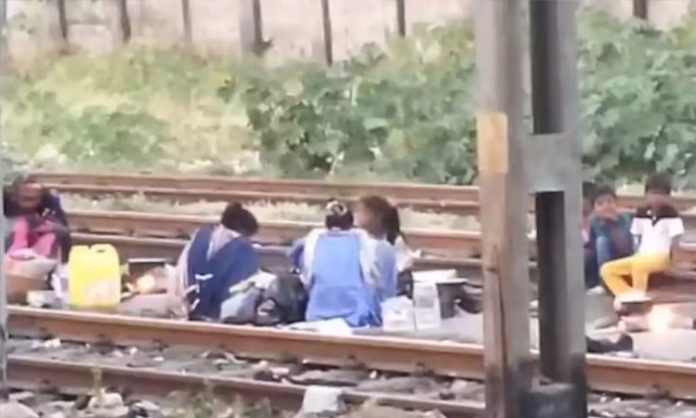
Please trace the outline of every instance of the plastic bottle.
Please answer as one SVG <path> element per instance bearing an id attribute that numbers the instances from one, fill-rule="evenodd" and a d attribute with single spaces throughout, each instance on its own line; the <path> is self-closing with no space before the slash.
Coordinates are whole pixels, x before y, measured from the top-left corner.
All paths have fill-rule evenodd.
<path id="1" fill-rule="evenodd" d="M 121 303 L 121 277 L 119 257 L 117 251 L 112 245 L 104 244 L 98 244 L 90 247 L 86 246 L 75 246 L 71 249 L 68 265 L 69 277 L 68 281 L 69 299 L 71 306 L 78 309 L 92 309 L 107 310 L 115 308 Z"/>
<path id="2" fill-rule="evenodd" d="M 430 330 L 440 328 L 442 322 L 439 297 L 437 285 L 434 281 L 415 281 L 413 291 L 414 315 L 417 330 Z"/>

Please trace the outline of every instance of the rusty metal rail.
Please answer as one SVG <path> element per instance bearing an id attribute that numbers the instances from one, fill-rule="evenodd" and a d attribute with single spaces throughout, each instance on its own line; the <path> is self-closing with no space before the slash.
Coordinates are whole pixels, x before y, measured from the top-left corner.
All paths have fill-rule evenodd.
<path id="1" fill-rule="evenodd" d="M 83 232 L 116 233 L 124 235 L 175 238 L 187 237 L 199 227 L 214 224 L 219 220 L 215 217 L 160 214 L 162 213 L 87 211 L 71 211 L 68 215 L 71 226 L 75 231 Z M 421 248 L 433 254 L 443 254 L 454 253 L 472 256 L 478 254 L 480 238 L 478 232 L 449 232 L 445 231 L 435 232 L 424 230 L 407 230 L 406 233 L 410 244 L 415 248 Z M 261 222 L 259 233 L 255 238 L 260 243 L 272 245 L 286 245 L 303 236 L 320 225 L 315 223 L 280 221 Z"/>
<path id="2" fill-rule="evenodd" d="M 95 196 L 102 196 L 107 194 L 124 195 L 141 194 L 155 198 L 162 198 L 180 201 L 223 200 L 311 203 L 323 203 L 330 197 L 337 197 L 349 201 L 355 201 L 359 195 L 374 194 L 391 197 L 399 206 L 427 211 L 448 212 L 466 215 L 478 215 L 478 188 L 473 186 L 459 186 L 397 183 L 357 183 L 299 180 L 209 176 L 165 176 L 148 174 L 60 173 L 35 173 L 43 183 L 60 191 Z M 679 210 L 686 210 L 696 207 L 696 196 L 676 196 L 673 201 Z M 622 195 L 619 199 L 620 207 L 633 208 L 643 203 L 643 197 L 638 195 Z M 530 201 L 530 211 L 534 207 Z"/>
<path id="3" fill-rule="evenodd" d="M 111 235 L 83 233 L 75 233 L 72 238 L 75 245 L 92 245 L 98 243 L 110 244 L 116 247 L 122 259 L 149 257 L 165 258 L 175 263 L 187 241 L 180 239 L 144 237 L 136 237 L 120 235 Z M 479 278 L 481 273 L 480 260 L 476 258 L 458 258 L 431 256 L 417 257 L 414 261 L 414 270 L 421 270 L 456 269 L 461 277 L 472 278 Z M 265 268 L 272 266 L 279 266 L 286 270 L 288 266 L 287 247 L 277 246 L 263 246 L 256 249 Z M 531 262 L 529 268 L 533 268 Z"/>
<path id="4" fill-rule="evenodd" d="M 353 336 L 329 336 L 309 333 L 203 323 L 195 323 L 100 314 L 89 314 L 61 311 L 40 310 L 12 306 L 10 310 L 10 329 L 13 334 L 35 333 L 59 337 L 65 340 L 94 343 L 108 341 L 120 344 L 194 345 L 227 350 L 243 357 L 262 359 L 296 360 L 306 363 L 353 367 L 357 365 L 380 370 L 410 373 L 428 371 L 444 376 L 481 379 L 484 375 L 482 346 L 458 343 L 433 342 L 400 338 Z M 691 398 L 696 391 L 696 365 L 692 364 L 644 360 L 630 360 L 590 355 L 587 363 L 590 387 L 595 390 L 640 395 L 652 393 L 658 388 L 676 398 Z M 532 352 L 532 358 L 537 360 L 537 354 Z M 10 364 L 10 371 L 17 362 Z"/>
<path id="5" fill-rule="evenodd" d="M 13 387 L 33 390 L 51 388 L 56 388 L 62 393 L 82 394 L 94 388 L 94 369 L 100 369 L 102 382 L 108 386 L 126 388 L 137 394 L 161 397 L 165 397 L 176 391 L 211 391 L 220 396 L 240 395 L 247 401 L 269 400 L 275 408 L 294 411 L 300 410 L 306 387 L 293 384 L 260 381 L 194 373 L 182 373 L 153 370 L 145 370 L 119 366 L 109 366 L 71 361 L 44 360 L 14 355 L 9 357 L 9 382 Z M 484 405 L 474 402 L 450 401 L 433 400 L 411 396 L 389 395 L 379 395 L 380 404 L 406 409 L 425 410 L 438 410 L 450 418 L 464 418 L 483 416 Z M 374 394 L 360 392 L 352 390 L 344 390 L 341 397 L 348 404 L 359 405 L 373 398 Z"/>
<path id="6" fill-rule="evenodd" d="M 210 217 L 174 215 L 153 213 L 131 212 L 73 211 L 68 215 L 73 231 L 80 232 L 99 233 L 146 237 L 177 238 L 187 237 L 200 226 L 216 223 L 216 218 Z M 480 255 L 481 247 L 480 233 L 476 231 L 460 231 L 456 232 L 415 230 L 404 231 L 411 246 L 415 249 L 422 249 L 426 254 L 450 257 L 455 256 L 469 258 L 474 258 Z M 261 223 L 261 227 L 256 239 L 261 243 L 271 245 L 286 245 L 303 236 L 319 224 L 300 222 L 274 221 Z M 676 257 L 679 262 L 696 262 L 696 245 L 692 243 L 684 243 Z"/>
<path id="7" fill-rule="evenodd" d="M 367 194 L 376 194 L 404 200 L 417 199 L 439 201 L 473 202 L 478 200 L 478 188 L 469 186 L 457 186 L 397 183 L 355 183 L 319 181 L 210 176 L 166 176 L 146 174 L 60 173 L 34 173 L 42 183 L 59 186 L 76 185 L 111 187 L 148 188 L 161 189 L 222 191 L 227 190 L 261 193 L 296 195 L 319 195 L 346 198 Z"/>

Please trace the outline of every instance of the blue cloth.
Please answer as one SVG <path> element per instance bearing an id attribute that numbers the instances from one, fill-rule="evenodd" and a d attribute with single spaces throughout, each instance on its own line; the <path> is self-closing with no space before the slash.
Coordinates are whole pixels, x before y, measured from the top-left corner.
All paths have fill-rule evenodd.
<path id="1" fill-rule="evenodd" d="M 396 251 L 393 245 L 384 239 L 382 239 L 377 241 L 376 250 L 376 257 L 379 268 L 381 280 L 381 294 L 377 294 L 376 303 L 380 303 L 386 299 L 396 296 L 397 292 L 398 271 L 396 259 Z"/>
<path id="2" fill-rule="evenodd" d="M 309 293 L 309 299 L 306 314 L 306 320 L 311 321 L 342 318 L 352 327 L 358 327 L 379 324 L 380 313 L 374 311 L 372 292 L 364 279 L 360 262 L 361 241 L 356 234 L 335 234 L 327 233 L 318 238 L 314 254 Z"/>
<path id="3" fill-rule="evenodd" d="M 297 240 L 290 249 L 288 255 L 290 259 L 291 264 L 294 269 L 301 270 L 304 268 L 302 260 L 304 254 L 305 238 L 300 238 L 302 239 Z"/>
<path id="4" fill-rule="evenodd" d="M 590 232 L 589 241 L 585 249 L 585 272 L 586 286 L 590 288 L 601 284 L 599 271 L 604 263 L 632 255 L 633 251 L 632 238 L 630 231 L 631 225 L 631 217 L 624 214 L 620 214 L 615 222 L 608 221 L 597 217 L 593 218 L 590 225 Z"/>
<path id="5" fill-rule="evenodd" d="M 187 294 L 189 303 L 192 308 L 190 315 L 193 318 L 219 319 L 221 305 L 230 295 L 229 288 L 250 277 L 259 271 L 260 263 L 257 255 L 249 240 L 243 237 L 233 239 L 220 248 L 216 253 L 208 257 L 209 247 L 214 227 L 200 229 L 195 235 L 190 246 L 188 257 L 188 287 L 194 290 Z"/>
<path id="6" fill-rule="evenodd" d="M 332 232 L 328 231 L 319 236 L 314 247 L 311 269 L 311 276 L 308 281 L 309 289 L 309 298 L 306 315 L 308 321 L 342 318 L 352 327 L 379 326 L 382 322 L 381 303 L 384 299 L 396 295 L 396 273 L 394 248 L 385 241 L 369 241 L 364 234 L 349 232 Z M 372 252 L 366 259 L 375 259 L 375 269 L 367 269 L 361 256 L 364 251 Z M 367 270 L 374 271 L 375 277 L 365 278 Z M 306 251 L 302 247 L 301 242 L 297 247 L 297 251 Z"/>
<path id="7" fill-rule="evenodd" d="M 596 237 L 593 248 L 586 248 L 584 261 L 586 286 L 589 289 L 597 286 L 601 284 L 599 270 L 604 263 L 617 259 L 613 254 L 611 246 L 611 242 L 609 238 L 605 236 Z"/>

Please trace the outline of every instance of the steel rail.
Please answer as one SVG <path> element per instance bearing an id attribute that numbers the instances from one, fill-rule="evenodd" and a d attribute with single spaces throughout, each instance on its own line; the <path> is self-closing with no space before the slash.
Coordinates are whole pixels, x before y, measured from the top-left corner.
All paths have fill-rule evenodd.
<path id="1" fill-rule="evenodd" d="M 117 248 L 121 259 L 126 260 L 131 258 L 150 257 L 167 259 L 175 263 L 187 241 L 182 239 L 139 237 L 83 233 L 73 233 L 72 238 L 73 243 L 79 245 L 110 244 Z M 479 278 L 481 269 L 480 260 L 476 258 L 452 258 L 432 256 L 414 258 L 414 271 L 425 270 L 456 269 L 461 277 L 472 278 Z M 256 249 L 264 266 L 282 266 L 286 271 L 289 263 L 287 255 L 288 247 L 276 246 L 261 246 Z M 534 264 L 530 263 L 530 268 L 534 268 Z"/>
<path id="2" fill-rule="evenodd" d="M 119 344 L 146 344 L 196 346 L 225 349 L 242 357 L 264 359 L 295 360 L 313 364 L 354 367 L 358 365 L 379 370 L 409 373 L 429 371 L 444 376 L 478 379 L 484 378 L 483 349 L 480 345 L 446 342 L 433 342 L 402 338 L 351 336 L 330 336 L 311 333 L 249 327 L 150 319 L 112 315 L 43 310 L 12 306 L 10 310 L 10 329 L 13 334 L 38 333 L 47 336 L 55 336 L 65 340 L 94 343 L 107 341 Z M 594 390 L 645 396 L 658 390 L 677 398 L 692 398 L 696 392 L 696 364 L 646 360 L 620 359 L 603 356 L 588 355 L 587 364 L 590 387 Z M 534 352 L 529 357 L 534 361 L 538 361 L 538 353 Z"/>
<path id="3" fill-rule="evenodd" d="M 85 232 L 116 233 L 126 235 L 176 238 L 187 237 L 198 228 L 218 222 L 216 217 L 162 214 L 161 213 L 95 211 L 71 211 L 68 216 L 71 227 L 74 231 Z M 472 256 L 478 253 L 480 239 L 478 232 L 458 232 L 418 230 L 405 230 L 410 245 L 416 248 L 421 248 L 431 253 L 438 254 L 456 253 Z M 255 238 L 260 243 L 272 245 L 286 245 L 307 234 L 310 230 L 322 226 L 316 223 L 281 221 L 266 221 L 261 223 L 259 232 Z"/>
<path id="4" fill-rule="evenodd" d="M 23 389 L 44 389 L 48 387 L 57 389 L 62 393 L 82 394 L 94 388 L 94 370 L 99 370 L 104 384 L 113 387 L 127 388 L 134 393 L 164 398 L 174 391 L 211 391 L 219 396 L 241 395 L 245 400 L 268 400 L 276 408 L 287 410 L 300 410 L 306 387 L 294 384 L 259 381 L 197 373 L 183 373 L 116 366 L 110 366 L 72 361 L 60 361 L 39 359 L 20 355 L 12 355 L 9 359 L 9 380 L 12 386 Z M 476 402 L 434 400 L 412 396 L 384 394 L 374 394 L 347 389 L 342 391 L 341 398 L 350 405 L 359 405 L 371 399 L 378 398 L 380 404 L 406 409 L 425 410 L 437 410 L 451 418 L 464 418 L 483 416 L 484 405 Z"/>
<path id="5" fill-rule="evenodd" d="M 61 191 L 101 196 L 108 194 L 143 194 L 155 197 L 183 200 L 231 200 L 257 201 L 322 203 L 329 197 L 336 197 L 352 201 L 363 194 L 374 194 L 391 197 L 400 205 L 423 210 L 441 211 L 474 215 L 478 214 L 478 188 L 474 186 L 461 186 L 399 183 L 355 183 L 309 180 L 296 180 L 211 176 L 168 176 L 147 174 L 59 173 L 37 172 L 36 177 L 45 184 Z M 682 211 L 696 207 L 696 196 L 675 196 L 673 200 L 676 207 Z M 619 206 L 626 208 L 634 208 L 644 203 L 641 195 L 620 195 Z"/>
<path id="6" fill-rule="evenodd" d="M 84 232 L 153 237 L 172 238 L 187 237 L 199 227 L 216 223 L 216 218 L 211 217 L 135 212 L 77 211 L 73 211 L 68 214 L 72 229 L 76 232 Z M 421 249 L 429 255 L 452 256 L 474 258 L 480 255 L 481 245 L 481 237 L 479 231 L 462 231 L 454 232 L 423 230 L 404 230 L 410 246 L 416 249 Z M 255 239 L 261 243 L 271 245 L 286 245 L 303 236 L 313 228 L 321 226 L 314 223 L 282 221 L 262 222 L 259 233 Z M 676 255 L 676 260 L 680 262 L 696 262 L 696 244 L 682 243 L 680 250 Z"/>
<path id="7" fill-rule="evenodd" d="M 112 187 L 151 188 L 188 190 L 230 190 L 252 192 L 334 196 L 338 198 L 353 197 L 366 194 L 374 194 L 407 200 L 416 198 L 439 201 L 465 201 L 469 202 L 478 200 L 478 188 L 469 186 L 456 186 L 400 183 L 357 183 L 321 181 L 209 176 L 168 176 L 132 173 L 128 174 L 79 173 L 61 173 L 37 172 L 34 175 L 43 183 L 57 186 L 74 184 Z"/>
<path id="8" fill-rule="evenodd" d="M 201 189 L 186 189 L 124 186 L 105 186 L 90 184 L 68 184 L 45 182 L 45 186 L 63 193 L 70 193 L 98 198 L 107 195 L 123 196 L 142 195 L 152 199 L 174 201 L 182 203 L 193 203 L 203 201 L 235 201 L 243 203 L 256 203 L 260 202 L 273 203 L 289 203 L 319 205 L 324 205 L 328 200 L 339 197 L 335 194 L 318 194 L 252 191 L 228 189 L 217 190 Z M 479 204 L 475 201 L 435 200 L 417 198 L 403 199 L 397 199 L 391 198 L 392 203 L 401 208 L 408 207 L 428 212 L 452 213 L 460 215 L 478 216 Z M 359 196 L 342 196 L 340 200 L 352 204 L 358 202 Z"/>

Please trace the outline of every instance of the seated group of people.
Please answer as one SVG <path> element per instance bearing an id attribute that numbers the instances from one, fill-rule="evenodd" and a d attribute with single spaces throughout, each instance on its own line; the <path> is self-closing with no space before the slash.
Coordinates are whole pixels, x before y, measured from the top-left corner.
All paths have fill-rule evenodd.
<path id="1" fill-rule="evenodd" d="M 325 226 L 312 231 L 292 247 L 289 255 L 307 294 L 306 321 L 341 318 L 354 327 L 381 325 L 381 303 L 388 298 L 409 293 L 412 282 L 410 271 L 413 260 L 401 230 L 398 209 L 381 196 L 364 196 L 353 209 L 334 199 L 326 205 Z M 671 201 L 671 182 L 667 176 L 655 175 L 645 183 L 645 203 L 631 216 L 618 210 L 616 192 L 611 187 L 588 185 L 584 186 L 583 229 L 586 284 L 589 289 L 607 290 L 615 296 L 615 302 L 645 298 L 650 276 L 668 270 L 675 250 L 684 231 L 683 222 Z M 230 296 L 229 289 L 257 274 L 262 266 L 251 238 L 260 228 L 255 216 L 239 204 L 229 204 L 217 225 L 198 230 L 179 257 L 177 281 L 170 288 L 173 311 L 179 316 L 197 319 L 220 320 L 220 307 Z M 11 226 L 5 240 L 7 256 L 28 254 L 55 260 L 59 263 L 67 262 L 71 243 L 67 218 L 58 196 L 42 187 L 32 176 L 22 176 L 3 191 L 5 215 Z"/>
<path id="2" fill-rule="evenodd" d="M 304 320 L 313 321 L 340 318 L 353 327 L 381 325 L 381 302 L 400 293 L 408 292 L 411 261 L 410 252 L 401 233 L 398 210 L 385 199 L 378 196 L 365 196 L 356 204 L 355 213 L 343 203 L 333 200 L 326 205 L 325 226 L 312 231 L 292 247 L 289 256 L 308 295 Z M 238 204 L 229 204 L 225 210 L 219 224 L 199 230 L 181 254 L 178 264 L 178 280 L 171 292 L 174 313 L 191 319 L 220 320 L 221 308 L 230 297 L 229 289 L 255 275 L 260 270 L 260 261 L 249 238 L 258 231 L 258 224 L 252 213 Z"/>
<path id="3" fill-rule="evenodd" d="M 633 216 L 619 212 L 617 206 L 617 197 L 613 189 L 605 186 L 595 187 L 586 183 L 583 191 L 585 200 L 583 209 L 584 221 L 583 236 L 584 240 L 586 284 L 588 288 L 606 289 L 614 295 L 617 308 L 625 301 L 646 299 L 649 279 L 652 275 L 669 270 L 673 253 L 678 247 L 680 238 L 684 232 L 684 225 L 678 211 L 671 203 L 671 194 L 672 188 L 670 179 L 662 175 L 657 175 L 648 179 L 645 185 L 645 204 L 638 208 Z"/>

